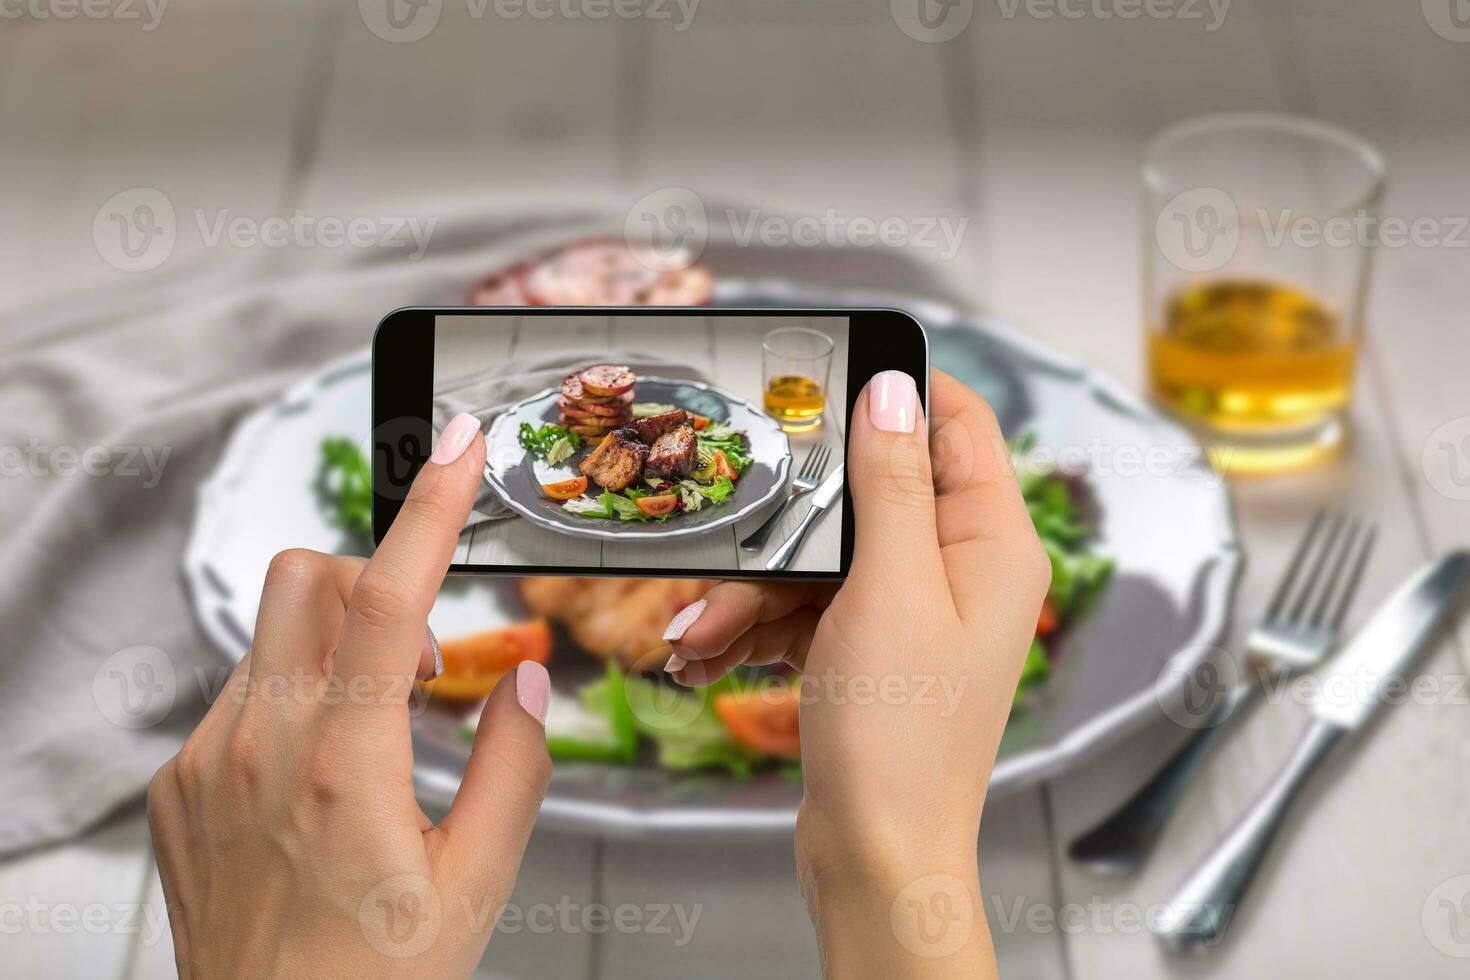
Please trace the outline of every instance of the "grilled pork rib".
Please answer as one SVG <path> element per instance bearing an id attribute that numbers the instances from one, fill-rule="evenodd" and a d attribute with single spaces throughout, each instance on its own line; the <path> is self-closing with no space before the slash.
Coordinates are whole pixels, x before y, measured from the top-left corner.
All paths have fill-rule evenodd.
<path id="1" fill-rule="evenodd" d="M 695 468 L 697 453 L 695 432 L 691 425 L 686 423 L 658 437 L 651 447 L 646 464 L 646 472 L 651 475 L 680 479 L 690 474 Z"/>
<path id="2" fill-rule="evenodd" d="M 614 491 L 622 490 L 639 478 L 650 450 L 647 444 L 639 440 L 632 427 L 613 430 L 606 434 L 595 450 L 580 462 L 579 468 L 582 473 L 604 489 Z"/>
<path id="3" fill-rule="evenodd" d="M 635 431 L 640 441 L 651 445 L 662 436 L 689 422 L 689 416 L 685 411 L 677 409 L 671 412 L 632 420 L 626 427 Z"/>

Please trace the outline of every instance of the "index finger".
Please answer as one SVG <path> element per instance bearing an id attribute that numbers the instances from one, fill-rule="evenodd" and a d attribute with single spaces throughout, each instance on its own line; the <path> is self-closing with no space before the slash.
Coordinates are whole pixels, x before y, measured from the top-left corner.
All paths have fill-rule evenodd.
<path id="1" fill-rule="evenodd" d="M 486 451 L 478 419 L 461 412 L 440 433 L 433 452 L 413 482 L 405 502 L 377 550 L 358 577 L 349 598 L 333 673 L 414 677 L 427 620 L 473 502 L 485 463 Z"/>

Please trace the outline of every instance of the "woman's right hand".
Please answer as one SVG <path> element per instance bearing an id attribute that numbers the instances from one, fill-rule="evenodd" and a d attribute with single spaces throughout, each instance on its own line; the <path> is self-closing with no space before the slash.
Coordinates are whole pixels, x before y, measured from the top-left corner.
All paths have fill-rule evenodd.
<path id="1" fill-rule="evenodd" d="M 971 976 L 995 970 L 978 882 L 976 843 L 986 785 L 1050 578 L 1050 565 L 1029 518 L 996 417 L 981 397 L 937 370 L 931 384 L 934 426 L 926 427 L 912 379 L 897 371 L 877 375 L 858 398 L 849 439 L 848 470 L 857 533 L 852 568 L 843 586 L 722 582 L 675 619 L 666 635 L 675 651 L 668 668 L 682 684 L 708 684 L 739 664 L 790 663 L 803 672 L 800 718 L 804 795 L 797 831 L 798 865 L 829 975 Z"/>

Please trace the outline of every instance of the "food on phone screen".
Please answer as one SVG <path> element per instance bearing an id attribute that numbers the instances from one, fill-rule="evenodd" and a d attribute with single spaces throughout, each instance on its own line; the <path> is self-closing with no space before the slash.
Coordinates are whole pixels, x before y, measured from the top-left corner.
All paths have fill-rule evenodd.
<path id="1" fill-rule="evenodd" d="M 678 498 L 676 494 L 667 493 L 657 495 L 641 497 L 635 501 L 636 506 L 644 513 L 651 517 L 660 517 L 671 513 L 678 507 Z"/>
<path id="2" fill-rule="evenodd" d="M 618 429 L 606 434 L 594 451 L 579 464 L 580 471 L 607 491 L 618 491 L 624 489 L 640 477 L 650 448 L 637 438 L 636 433 L 629 429 Z"/>
<path id="3" fill-rule="evenodd" d="M 675 479 L 686 477 L 693 471 L 697 453 L 697 443 L 695 431 L 691 425 L 685 424 L 658 437 L 651 447 L 645 470 L 646 474 Z"/>
<path id="4" fill-rule="evenodd" d="M 521 423 L 518 434 L 518 441 L 521 447 L 544 459 L 551 465 L 556 465 L 573 455 L 582 444 L 581 435 L 564 426 L 549 423 L 538 427 L 533 427 L 528 423 Z"/>

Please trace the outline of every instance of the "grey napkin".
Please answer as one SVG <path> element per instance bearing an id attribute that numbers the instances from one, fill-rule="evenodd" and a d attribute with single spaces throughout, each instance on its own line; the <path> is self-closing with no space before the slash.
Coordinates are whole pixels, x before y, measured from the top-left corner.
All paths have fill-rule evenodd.
<path id="1" fill-rule="evenodd" d="M 696 381 L 707 381 L 703 374 L 685 364 L 665 360 L 656 355 L 634 351 L 613 350 L 600 352 L 558 352 L 508 360 L 490 370 L 467 376 L 448 379 L 435 387 L 432 424 L 436 435 L 457 413 L 466 412 L 481 420 L 482 429 L 487 429 L 493 419 L 512 404 L 551 388 L 559 387 L 563 379 L 574 370 L 599 362 L 628 365 L 637 375 Z M 485 484 L 481 484 L 468 526 L 485 521 L 512 517 L 515 513 Z"/>

